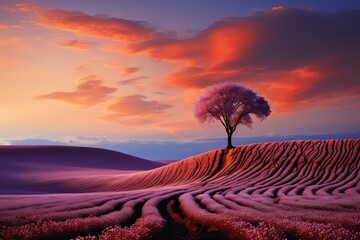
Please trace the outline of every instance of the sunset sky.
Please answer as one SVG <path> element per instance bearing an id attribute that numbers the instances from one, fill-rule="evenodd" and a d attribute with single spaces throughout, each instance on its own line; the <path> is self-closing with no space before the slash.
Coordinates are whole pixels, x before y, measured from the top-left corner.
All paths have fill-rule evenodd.
<path id="1" fill-rule="evenodd" d="M 190 1 L 140 0 L 134 1 L 108 0 L 100 1 L 90 0 L 68 1 L 56 0 L 20 1 L 0 0 L 0 144 L 65 144 L 104 147 L 151 159 L 178 159 L 208 150 L 225 146 L 225 131 L 219 123 L 201 124 L 193 116 L 194 103 L 207 87 L 213 84 L 226 81 L 234 81 L 254 90 L 269 101 L 273 114 L 263 122 L 255 122 L 252 130 L 240 126 L 234 136 L 240 142 L 302 138 L 318 138 L 324 135 L 334 138 L 341 137 L 360 137 L 360 1 L 263 1 L 259 0 L 237 1 L 204 0 Z"/>

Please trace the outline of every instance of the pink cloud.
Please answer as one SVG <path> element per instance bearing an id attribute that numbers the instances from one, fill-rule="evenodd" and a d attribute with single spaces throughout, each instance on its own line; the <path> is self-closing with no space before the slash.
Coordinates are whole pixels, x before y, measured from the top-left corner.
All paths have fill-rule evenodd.
<path id="1" fill-rule="evenodd" d="M 19 25 L 12 25 L 0 24 L 0 29 L 9 29 L 14 28 L 12 29 L 16 28 L 14 29 L 21 28 L 23 27 Z"/>
<path id="2" fill-rule="evenodd" d="M 141 68 L 139 67 L 127 67 L 117 64 L 105 64 L 105 66 L 106 68 L 113 69 L 119 72 L 120 74 L 125 75 L 130 75 L 135 73 L 141 70 Z"/>
<path id="3" fill-rule="evenodd" d="M 127 67 L 123 68 L 123 74 L 126 75 L 130 75 L 139 71 L 141 68 L 137 67 Z"/>
<path id="4" fill-rule="evenodd" d="M 313 11 L 306 9 L 289 9 L 277 7 L 271 11 L 261 12 L 249 17 L 237 17 L 225 18 L 214 23 L 206 29 L 191 37 L 185 38 L 163 37 L 128 44 L 127 48 L 128 54 L 142 54 L 154 59 L 165 61 L 180 63 L 179 68 L 165 77 L 162 81 L 163 85 L 178 88 L 202 88 L 215 83 L 226 81 L 236 81 L 251 87 L 270 98 L 270 102 L 278 106 L 278 109 L 289 111 L 305 108 L 311 108 L 313 104 L 327 101 L 334 98 L 352 98 L 360 95 L 360 58 L 360 49 L 357 45 L 360 41 L 360 10 L 354 10 L 336 13 L 329 13 Z"/>
<path id="5" fill-rule="evenodd" d="M 80 51 L 86 51 L 88 50 L 95 45 L 95 43 L 83 40 L 72 40 L 70 41 L 69 41 L 61 43 L 57 43 L 53 44 L 61 48 L 65 48 L 74 49 Z"/>
<path id="6" fill-rule="evenodd" d="M 166 38 L 165 35 L 162 37 L 140 42 L 133 42 L 129 44 L 126 49 L 126 52 L 130 54 L 143 54 L 151 58 L 158 60 L 173 62 L 179 62 L 183 63 L 196 64 L 202 62 L 207 53 L 209 47 L 208 43 L 204 41 L 203 36 L 200 34 L 188 39 L 176 39 Z"/>
<path id="7" fill-rule="evenodd" d="M 74 71 L 79 72 L 87 72 L 91 70 L 92 68 L 91 66 L 86 64 L 81 64 L 83 65 L 80 65 L 74 68 Z"/>
<path id="8" fill-rule="evenodd" d="M 117 114 L 121 116 L 138 116 L 142 117 L 153 116 L 164 114 L 165 110 L 171 108 L 173 105 L 157 102 L 159 101 L 151 101 L 147 100 L 146 96 L 138 94 L 139 95 L 134 95 L 119 97 L 115 102 L 108 106 L 108 111 L 113 114 Z"/>
<path id="9" fill-rule="evenodd" d="M 141 80 L 149 78 L 146 76 L 139 76 L 141 77 L 129 78 L 131 79 L 121 80 L 117 82 L 121 85 L 129 85 L 134 84 L 140 81 Z"/>
<path id="10" fill-rule="evenodd" d="M 103 85 L 103 81 L 99 77 L 91 75 L 92 76 L 85 77 L 80 79 L 77 86 L 75 91 L 69 92 L 54 92 L 47 94 L 42 95 L 35 97 L 38 99 L 48 99 L 66 102 L 67 103 L 78 105 L 85 107 L 89 107 L 104 101 L 108 99 L 112 93 L 114 93 L 117 89 Z"/>
<path id="11" fill-rule="evenodd" d="M 283 6 L 279 6 L 281 5 L 272 7 L 272 11 L 284 10 L 286 8 Z"/>
<path id="12" fill-rule="evenodd" d="M 56 9 L 51 9 L 43 12 L 38 12 L 36 15 L 36 20 L 37 24 L 45 28 L 56 30 L 61 30 L 76 33 L 80 35 L 83 35 L 119 41 L 134 41 L 147 39 L 156 32 L 147 22 L 110 17 L 106 15 L 97 15 L 93 16 L 77 11 L 68 11 Z"/>
<path id="13" fill-rule="evenodd" d="M 25 2 L 23 3 L 19 3 L 3 5 L 0 5 L 0 10 L 10 12 L 31 12 L 35 11 L 35 10 L 40 8 L 41 7 L 33 3 L 29 3 Z"/>

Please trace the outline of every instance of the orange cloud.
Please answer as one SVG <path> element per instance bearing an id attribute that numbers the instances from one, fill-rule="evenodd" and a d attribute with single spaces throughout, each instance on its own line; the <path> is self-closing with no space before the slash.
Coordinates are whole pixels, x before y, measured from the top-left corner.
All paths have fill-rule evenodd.
<path id="1" fill-rule="evenodd" d="M 169 39 L 164 36 L 146 41 L 129 43 L 125 50 L 129 54 L 143 54 L 149 57 L 154 59 L 172 62 L 183 62 L 191 64 L 202 62 L 204 57 L 206 57 L 209 46 L 207 42 L 203 40 L 203 36 L 199 35 L 189 39 Z M 164 48 L 161 47 L 164 46 Z"/>
<path id="2" fill-rule="evenodd" d="M 65 48 L 74 49 L 80 51 L 86 51 L 88 50 L 95 45 L 95 43 L 86 41 L 84 40 L 73 40 L 62 43 L 57 43 L 53 44 L 61 48 Z"/>
<path id="3" fill-rule="evenodd" d="M 253 83 L 249 82 L 246 84 L 260 92 L 272 101 L 275 106 L 277 112 L 285 112 L 294 110 L 294 107 L 301 109 L 308 107 L 312 103 L 317 101 L 320 99 L 314 99 L 310 97 L 303 97 L 324 79 L 321 73 L 316 68 L 307 66 L 291 71 L 281 71 L 264 73 L 267 75 L 260 74 L 257 78 L 266 78 L 266 81 L 260 81 L 258 80 Z"/>
<path id="4" fill-rule="evenodd" d="M 129 75 L 137 72 L 141 69 L 138 67 L 126 67 L 121 70 L 123 70 L 123 74 L 125 75 Z"/>
<path id="5" fill-rule="evenodd" d="M 141 77 L 129 78 L 131 79 L 121 80 L 117 82 L 121 85 L 129 85 L 134 84 L 140 81 L 141 80 L 149 78 L 146 76 L 139 76 Z"/>
<path id="6" fill-rule="evenodd" d="M 89 107 L 104 101 L 108 99 L 111 93 L 114 93 L 117 89 L 103 85 L 103 81 L 99 79 L 99 77 L 91 75 L 92 76 L 85 77 L 80 79 L 77 86 L 75 91 L 71 92 L 54 92 L 47 94 L 42 95 L 35 97 L 38 99 L 48 99 L 66 102 L 67 103 L 78 105 L 85 107 Z"/>
<path id="7" fill-rule="evenodd" d="M 180 63 L 179 69 L 165 76 L 162 81 L 163 85 L 178 88 L 202 88 L 215 83 L 226 81 L 236 81 L 253 88 L 261 94 L 268 95 L 271 103 L 277 106 L 278 110 L 287 111 L 306 108 L 311 108 L 314 104 L 323 103 L 334 98 L 352 98 L 360 95 L 360 58 L 360 49 L 357 45 L 360 41 L 360 10 L 353 10 L 337 13 L 329 13 L 313 11 L 306 9 L 289 9 L 278 7 L 273 11 L 260 12 L 253 16 L 247 17 L 234 17 L 222 19 L 191 37 L 185 38 L 163 37 L 128 44 L 127 51 L 131 54 L 143 54 L 155 59 L 172 62 Z"/>
<path id="8" fill-rule="evenodd" d="M 9 12 L 31 12 L 35 10 L 40 8 L 40 7 L 36 5 L 36 4 L 32 2 L 26 2 L 28 3 L 23 2 L 25 3 L 18 3 L 10 5 L 2 5 L 0 6 L 0 10 L 6 11 Z"/>
<path id="9" fill-rule="evenodd" d="M 165 110 L 171 108 L 173 105 L 157 102 L 159 101 L 150 101 L 146 100 L 146 96 L 142 95 L 129 95 L 131 96 L 126 96 L 118 98 L 117 100 L 108 107 L 108 111 L 112 112 L 112 114 L 116 114 L 119 116 L 134 116 L 143 117 L 154 116 L 163 114 Z M 115 116 L 117 115 L 112 115 Z"/>
<path id="10" fill-rule="evenodd" d="M 4 29 L 15 28 L 22 28 L 22 26 L 18 25 L 10 25 L 0 24 L 0 29 Z"/>
<path id="11" fill-rule="evenodd" d="M 48 29 L 68 31 L 83 35 L 119 41 L 134 41 L 148 39 L 151 35 L 155 34 L 155 30 L 143 21 L 136 21 L 119 18 L 110 17 L 106 15 L 97 15 L 93 16 L 77 11 L 68 11 L 56 9 L 50 9 L 36 14 L 37 19 L 36 20 L 37 24 Z"/>
<path id="12" fill-rule="evenodd" d="M 283 6 L 274 6 L 276 7 L 272 7 L 272 11 L 284 10 L 286 8 Z"/>
<path id="13" fill-rule="evenodd" d="M 114 69 L 120 73 L 120 74 L 125 75 L 130 75 L 137 72 L 142 68 L 138 67 L 126 67 L 116 64 L 105 64 L 105 67 L 112 69 Z"/>
<path id="14" fill-rule="evenodd" d="M 81 64 L 83 65 L 80 65 L 74 68 L 74 71 L 79 72 L 87 72 L 91 70 L 92 69 L 90 65 L 85 64 Z"/>
<path id="15" fill-rule="evenodd" d="M 155 59 L 172 62 L 183 63 L 193 67 L 201 66 L 202 67 L 216 67 L 217 64 L 225 63 L 234 59 L 232 58 L 238 58 L 244 55 L 249 47 L 255 44 L 258 39 L 262 37 L 252 28 L 253 24 L 243 24 L 244 20 L 241 18 L 226 18 L 212 25 L 208 28 L 192 37 L 188 38 L 169 38 L 165 35 L 162 35 L 161 37 L 140 42 L 134 42 L 127 45 L 126 51 L 130 54 L 143 54 Z"/>

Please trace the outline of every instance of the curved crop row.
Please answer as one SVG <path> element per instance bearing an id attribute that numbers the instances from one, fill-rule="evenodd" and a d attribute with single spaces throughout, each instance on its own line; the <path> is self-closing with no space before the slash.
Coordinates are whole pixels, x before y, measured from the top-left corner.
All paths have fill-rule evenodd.
<path id="1" fill-rule="evenodd" d="M 118 176 L 111 179 L 96 179 L 92 182 L 79 181 L 57 183 L 82 191 L 84 186 L 89 190 L 102 192 L 60 195 L 8 196 L 1 197 L 0 216 L 0 239 L 34 239 L 41 238 L 64 239 L 72 238 L 85 239 L 164 239 L 170 233 L 174 239 L 218 238 L 243 239 L 360 239 L 360 140 L 333 140 L 331 141 L 298 141 L 247 145 L 229 150 L 216 150 L 159 168 L 143 172 Z M 7 204 L 4 199 L 11 200 Z"/>

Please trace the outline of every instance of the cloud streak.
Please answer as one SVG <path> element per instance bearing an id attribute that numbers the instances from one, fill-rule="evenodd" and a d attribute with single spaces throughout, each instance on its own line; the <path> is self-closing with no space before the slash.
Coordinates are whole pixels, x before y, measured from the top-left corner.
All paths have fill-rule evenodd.
<path id="1" fill-rule="evenodd" d="M 141 68 L 139 67 L 127 67 L 117 64 L 105 64 L 105 67 L 111 69 L 113 69 L 117 71 L 121 74 L 126 76 L 127 75 L 131 75 L 141 70 Z"/>
<path id="2" fill-rule="evenodd" d="M 11 13 L 18 12 L 33 12 L 40 8 L 41 7 L 33 3 L 29 3 L 23 2 L 25 3 L 17 3 L 9 5 L 0 5 L 0 10 L 8 12 L 13 12 Z"/>
<path id="3" fill-rule="evenodd" d="M 138 116 L 142 117 L 157 116 L 163 114 L 165 110 L 171 108 L 173 105 L 157 102 L 159 101 L 151 101 L 147 100 L 146 96 L 139 94 L 135 95 L 132 95 L 120 97 L 113 103 L 106 108 L 112 113 L 121 116 Z"/>
<path id="4" fill-rule="evenodd" d="M 80 72 L 78 73 L 87 72 L 91 70 L 92 70 L 92 66 L 91 66 L 87 64 L 82 64 L 78 66 L 73 69 L 75 72 Z"/>
<path id="5" fill-rule="evenodd" d="M 118 81 L 119 84 L 122 85 L 131 85 L 136 83 L 140 81 L 141 80 L 149 78 L 146 76 L 139 76 L 141 77 L 136 77 L 128 79 Z"/>
<path id="6" fill-rule="evenodd" d="M 107 39 L 119 41 L 135 41 L 147 39 L 152 35 L 155 34 L 155 29 L 150 26 L 147 22 L 141 21 L 137 21 L 120 18 L 109 17 L 108 15 L 98 15 L 92 16 L 79 11 L 68 11 L 56 9 L 50 9 L 43 12 L 38 12 L 36 15 L 36 23 L 45 28 L 56 30 L 61 30 L 76 33 L 82 35 Z"/>
<path id="7" fill-rule="evenodd" d="M 23 27 L 19 25 L 12 25 L 0 24 L 0 30 L 3 29 L 18 29 Z"/>
<path id="8" fill-rule="evenodd" d="M 93 47 L 95 44 L 95 43 L 83 40 L 71 40 L 66 42 L 60 43 L 55 43 L 54 45 L 61 48 L 66 48 L 73 49 L 79 51 L 86 51 Z"/>
<path id="9" fill-rule="evenodd" d="M 102 79 L 101 81 L 99 77 L 92 75 L 79 79 L 79 81 L 75 91 L 69 92 L 53 92 L 48 94 L 40 95 L 35 98 L 40 99 L 47 99 L 60 101 L 85 107 L 89 107 L 97 104 L 103 102 L 109 98 L 111 94 L 115 92 L 118 89 L 110 87 L 104 85 Z"/>

